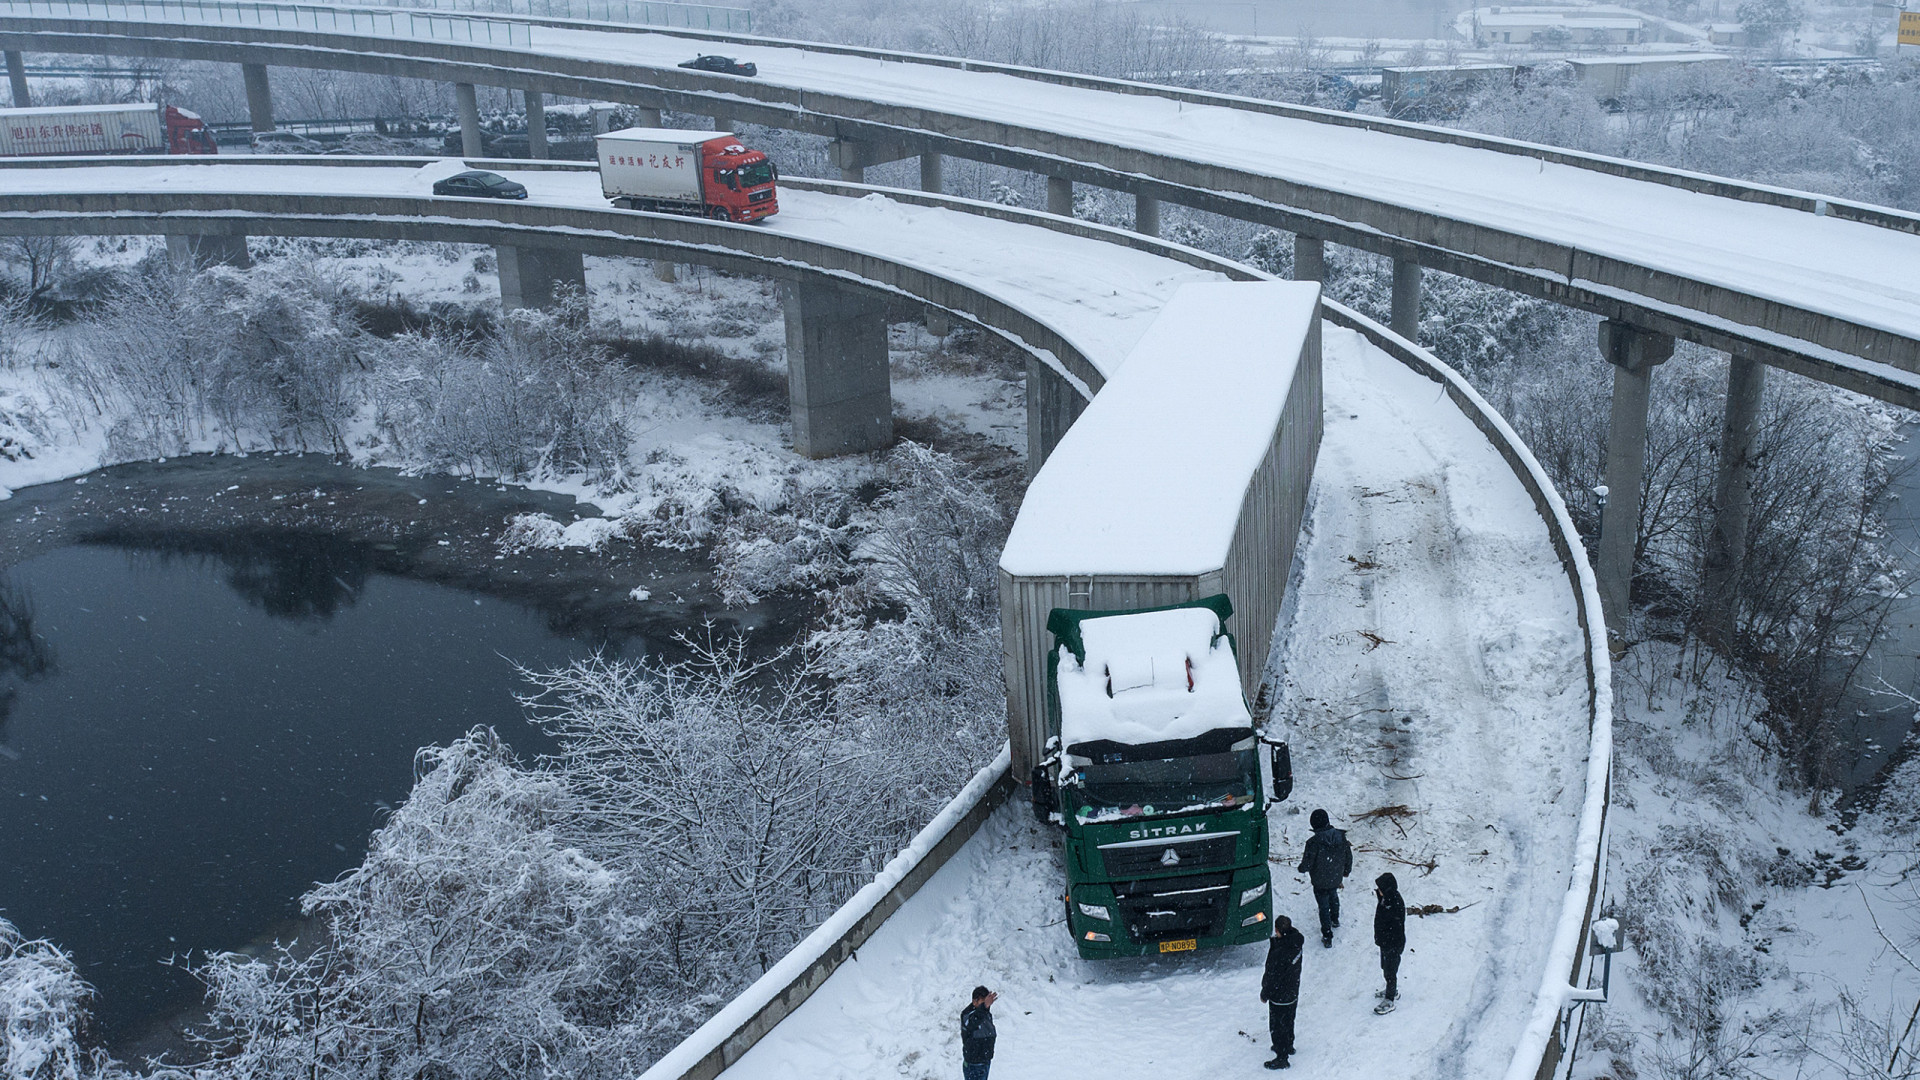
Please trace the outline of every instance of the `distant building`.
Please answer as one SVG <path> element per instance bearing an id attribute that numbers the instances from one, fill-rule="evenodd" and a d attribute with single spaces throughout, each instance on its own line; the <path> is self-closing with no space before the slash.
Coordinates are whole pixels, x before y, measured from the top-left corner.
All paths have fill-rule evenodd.
<path id="1" fill-rule="evenodd" d="M 1736 61 L 1726 54 L 1697 54 L 1666 54 L 1635 56 L 1615 56 L 1602 59 L 1577 59 L 1568 61 L 1579 83 L 1589 88 L 1602 100 L 1618 100 L 1636 79 L 1689 67 L 1717 67 L 1730 66 Z"/>
<path id="2" fill-rule="evenodd" d="M 1659 39 L 1659 32 L 1650 32 L 1645 19 L 1626 12 L 1584 8 L 1514 7 L 1487 7 L 1471 11 L 1472 37 L 1477 45 L 1520 44 L 1551 47 L 1589 48 L 1637 44 Z"/>
<path id="3" fill-rule="evenodd" d="M 1709 26 L 1709 39 L 1711 44 L 1719 46 L 1746 47 L 1750 44 L 1749 33 L 1740 23 L 1716 23 Z"/>

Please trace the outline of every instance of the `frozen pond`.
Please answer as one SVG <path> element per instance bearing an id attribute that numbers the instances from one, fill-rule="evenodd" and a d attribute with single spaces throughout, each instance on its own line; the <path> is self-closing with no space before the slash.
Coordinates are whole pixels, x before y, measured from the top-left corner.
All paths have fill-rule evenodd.
<path id="1" fill-rule="evenodd" d="M 476 724 L 494 725 L 524 755 L 545 746 L 517 709 L 514 664 L 551 665 L 585 653 L 590 645 L 554 636 L 541 615 L 499 599 L 377 572 L 367 546 L 292 533 L 224 544 L 218 553 L 139 551 L 101 545 L 64 546 L 12 566 L 0 597 L 0 910 L 29 936 L 45 936 L 71 950 L 100 995 L 94 1007 L 109 1042 L 123 1048 L 149 1025 L 197 1001 L 198 983 L 162 962 L 174 952 L 232 949 L 288 929 L 302 891 L 357 864 L 384 808 L 406 796 L 415 748 L 455 737 Z"/>

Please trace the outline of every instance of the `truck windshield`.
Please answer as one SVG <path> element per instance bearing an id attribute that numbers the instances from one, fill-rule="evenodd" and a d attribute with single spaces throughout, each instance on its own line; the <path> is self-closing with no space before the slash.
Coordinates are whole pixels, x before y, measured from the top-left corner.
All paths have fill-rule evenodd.
<path id="1" fill-rule="evenodd" d="M 1253 749 L 1157 759 L 1108 763 L 1096 761 L 1076 769 L 1074 779 L 1079 786 L 1067 793 L 1068 802 L 1078 797 L 1083 818 L 1169 813 L 1201 806 L 1227 806 L 1252 803 L 1259 769 Z"/>
<path id="2" fill-rule="evenodd" d="M 763 161 L 753 164 L 742 166 L 739 170 L 740 183 L 743 188 L 752 188 L 773 182 L 775 178 L 773 167 L 770 161 Z"/>

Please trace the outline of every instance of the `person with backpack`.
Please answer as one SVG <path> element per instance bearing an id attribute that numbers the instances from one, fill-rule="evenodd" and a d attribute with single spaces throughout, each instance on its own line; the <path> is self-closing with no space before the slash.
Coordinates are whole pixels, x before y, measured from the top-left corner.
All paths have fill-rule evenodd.
<path id="1" fill-rule="evenodd" d="M 1289 1068 L 1289 1057 L 1294 1053 L 1294 1029 L 1300 986 L 1304 938 L 1285 915 L 1275 915 L 1274 929 L 1261 983 L 1261 1000 L 1268 1005 L 1271 1043 L 1274 1057 L 1263 1066 L 1271 1070 Z"/>
<path id="2" fill-rule="evenodd" d="M 991 1009 L 998 996 L 983 985 L 974 988 L 970 1005 L 963 1010 L 960 1016 L 960 1026 L 963 1057 L 963 1080 L 988 1080 L 996 1035 Z"/>
<path id="3" fill-rule="evenodd" d="M 1374 940 L 1380 951 L 1385 987 L 1380 996 L 1381 1000 L 1374 1012 L 1382 1015 L 1394 1011 L 1397 995 L 1397 975 L 1406 940 L 1405 924 L 1406 908 L 1394 875 L 1387 871 L 1377 877 L 1375 891 L 1377 900 L 1374 924 Z"/>
<path id="4" fill-rule="evenodd" d="M 1338 892 L 1345 878 L 1352 871 L 1352 849 L 1343 830 L 1332 828 L 1328 814 L 1324 809 L 1314 809 L 1309 821 L 1314 830 L 1296 870 L 1309 875 L 1318 909 L 1323 947 L 1331 947 L 1333 929 L 1339 926 L 1340 910 Z"/>

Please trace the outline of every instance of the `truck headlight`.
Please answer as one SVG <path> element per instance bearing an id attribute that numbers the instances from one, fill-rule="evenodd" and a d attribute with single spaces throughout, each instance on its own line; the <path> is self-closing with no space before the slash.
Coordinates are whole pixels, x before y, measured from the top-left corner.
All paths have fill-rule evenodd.
<path id="1" fill-rule="evenodd" d="M 1085 940 L 1092 942 L 1111 942 L 1110 935 L 1089 931 L 1085 935 Z"/>
<path id="2" fill-rule="evenodd" d="M 1253 915 L 1245 918 L 1240 922 L 1243 927 L 1252 926 L 1264 921 L 1266 917 L 1264 912 L 1257 912 Z"/>
<path id="3" fill-rule="evenodd" d="M 1240 896 L 1240 905 L 1244 906 L 1266 894 L 1268 887 L 1268 883 L 1263 883 L 1243 891 Z"/>
<path id="4" fill-rule="evenodd" d="M 1104 921 L 1111 921 L 1111 914 L 1108 906 L 1083 903 L 1078 903 L 1078 909 L 1083 915 Z"/>

